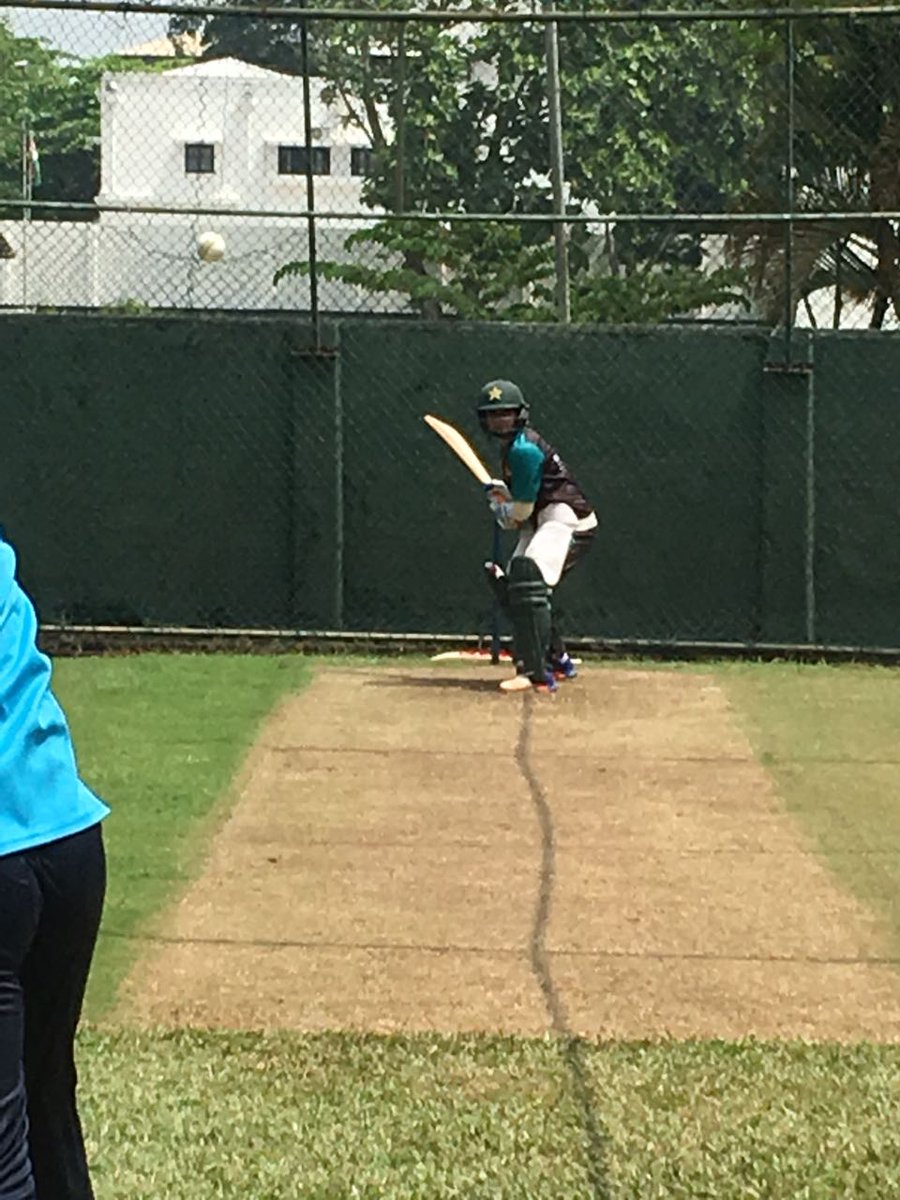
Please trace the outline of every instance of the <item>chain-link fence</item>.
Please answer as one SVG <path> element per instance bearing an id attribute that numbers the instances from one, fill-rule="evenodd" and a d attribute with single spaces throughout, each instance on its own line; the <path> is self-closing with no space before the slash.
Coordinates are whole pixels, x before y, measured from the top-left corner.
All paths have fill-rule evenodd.
<path id="1" fill-rule="evenodd" d="M 781 330 L 705 326 L 591 327 L 367 317 L 323 318 L 319 332 L 291 317 L 7 314 L 0 322 L 0 375 L 5 383 L 0 475 L 4 482 L 2 517 L 44 621 L 65 626 L 270 630 L 388 637 L 489 637 L 493 607 L 481 563 L 511 554 L 515 533 L 503 534 L 497 550 L 482 490 L 421 417 L 435 411 L 467 434 L 490 469 L 499 470 L 498 447 L 479 433 L 475 409 L 480 383 L 500 374 L 524 381 L 533 424 L 562 454 L 601 517 L 596 545 L 555 597 L 571 638 L 615 644 L 844 647 L 897 651 L 896 586 L 900 563 L 896 516 L 896 434 L 900 339 L 880 333 L 794 333 L 790 365 Z"/>
<path id="2" fill-rule="evenodd" d="M 895 328 L 900 285 L 897 220 L 900 209 L 900 18 L 877 11 L 613 11 L 586 2 L 575 12 L 501 2 L 488 13 L 367 5 L 340 10 L 96 3 L 13 6 L 2 0 L 0 30 L 0 304 L 8 309 L 219 310 L 366 313 L 585 323 L 736 320 L 827 328 Z"/>
<path id="3" fill-rule="evenodd" d="M 624 641 L 896 647 L 894 582 L 900 561 L 895 512 L 897 301 L 900 296 L 900 17 L 881 11 L 540 11 L 502 4 L 489 14 L 440 10 L 184 7 L 104 0 L 11 7 L 0 0 L 0 360 L 6 404 L 0 466 L 6 487 L 2 520 L 23 549 L 23 570 L 47 622 L 457 635 L 488 630 L 493 614 L 478 572 L 492 535 L 480 493 L 420 420 L 432 410 L 471 432 L 473 400 L 483 380 L 506 375 L 524 385 L 538 428 L 558 446 L 597 504 L 603 524 L 598 548 L 564 595 L 573 634 Z"/>

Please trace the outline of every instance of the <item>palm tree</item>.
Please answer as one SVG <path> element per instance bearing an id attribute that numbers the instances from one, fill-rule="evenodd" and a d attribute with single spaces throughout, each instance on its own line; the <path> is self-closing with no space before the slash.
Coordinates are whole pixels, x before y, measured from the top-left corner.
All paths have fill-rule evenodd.
<path id="1" fill-rule="evenodd" d="M 891 309 L 900 319 L 900 237 L 895 219 L 864 215 L 900 211 L 900 23 L 894 17 L 881 20 L 847 18 L 798 22 L 795 48 L 793 113 L 794 211 L 829 214 L 824 219 L 790 225 L 749 221 L 737 229 L 730 240 L 730 252 L 747 268 L 759 317 L 773 325 L 795 317 L 798 305 L 809 306 L 810 294 L 823 288 L 835 290 L 833 326 L 838 327 L 846 296 L 868 307 L 870 328 L 881 329 Z M 753 155 L 755 185 L 741 203 L 744 211 L 786 211 L 786 170 L 773 171 L 772 164 L 786 164 L 788 106 L 783 85 L 780 92 L 774 89 L 769 121 Z"/>

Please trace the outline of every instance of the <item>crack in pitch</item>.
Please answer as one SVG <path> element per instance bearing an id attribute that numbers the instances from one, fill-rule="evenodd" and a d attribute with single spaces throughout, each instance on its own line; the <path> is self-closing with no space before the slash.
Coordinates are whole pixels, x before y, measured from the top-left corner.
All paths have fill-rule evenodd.
<path id="1" fill-rule="evenodd" d="M 588 1174 L 594 1200 L 612 1200 L 606 1163 L 608 1136 L 602 1129 L 595 1113 L 595 1103 L 587 1068 L 584 1039 L 570 1030 L 563 1000 L 553 978 L 546 943 L 556 872 L 556 844 L 552 813 L 543 788 L 531 765 L 529 750 L 535 699 L 530 694 L 525 697 L 515 755 L 517 768 L 528 786 L 539 825 L 541 838 L 541 860 L 538 895 L 529 947 L 531 968 L 540 988 L 550 1021 L 552 1031 L 559 1039 L 570 1074 L 584 1132 Z"/>

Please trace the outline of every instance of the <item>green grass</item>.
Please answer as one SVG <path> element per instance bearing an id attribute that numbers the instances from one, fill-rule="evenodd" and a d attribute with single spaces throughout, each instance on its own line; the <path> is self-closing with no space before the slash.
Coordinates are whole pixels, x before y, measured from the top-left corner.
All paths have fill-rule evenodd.
<path id="1" fill-rule="evenodd" d="M 281 695 L 305 682 L 309 663 L 295 658 L 148 656 L 139 658 L 59 661 L 56 685 L 73 725 L 84 775 L 115 807 L 107 826 L 111 892 L 91 990 L 90 1019 L 79 1038 L 82 1108 L 99 1200 L 231 1200 L 701 1200 L 884 1200 L 900 1194 L 900 1047 L 743 1043 L 562 1044 L 549 1039 L 432 1036 L 402 1037 L 133 1031 L 98 1026 L 133 955 L 132 935 L 180 891 L 199 865 L 210 833 L 227 810 L 228 786 L 259 724 Z M 900 725 L 900 672 L 874 668 L 750 664 L 688 665 L 717 675 L 786 804 L 844 882 L 898 927 L 900 812 L 895 731 Z"/>
<path id="2" fill-rule="evenodd" d="M 582 1045 L 575 1071 L 563 1047 L 550 1040 L 425 1036 L 397 1038 L 340 1034 L 312 1036 L 188 1033 L 164 1035 L 87 1031 L 79 1047 L 86 1121 L 98 1200 L 252 1198 L 256 1200 L 440 1200 L 452 1197 L 467 1200 L 702 1200 L 803 1200 L 885 1200 L 900 1193 L 900 1048 L 710 1043 Z"/>
<path id="3" fill-rule="evenodd" d="M 146 655 L 139 656 L 56 660 L 53 686 L 69 717 L 83 778 L 111 805 L 112 813 L 104 823 L 109 865 L 108 896 L 86 1003 L 86 1016 L 96 1020 L 112 1005 L 118 985 L 139 949 L 132 936 L 174 898 L 196 871 L 227 789 L 264 717 L 286 691 L 301 686 L 310 673 L 308 661 L 298 657 Z"/>
<path id="4" fill-rule="evenodd" d="M 900 669 L 858 665 L 756 664 L 721 668 L 719 674 L 759 757 L 773 779 L 782 802 L 806 830 L 816 848 L 843 884 L 882 916 L 900 951 Z"/>

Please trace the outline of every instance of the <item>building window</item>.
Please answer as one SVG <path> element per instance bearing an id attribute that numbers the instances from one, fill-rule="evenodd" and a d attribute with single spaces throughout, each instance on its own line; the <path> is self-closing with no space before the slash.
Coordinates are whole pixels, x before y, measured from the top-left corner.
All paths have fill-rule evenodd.
<path id="1" fill-rule="evenodd" d="M 372 174 L 373 160 L 373 150 L 369 147 L 353 147 L 351 150 L 351 175 L 356 176 L 368 176 Z"/>
<path id="2" fill-rule="evenodd" d="M 215 172 L 215 148 L 213 144 L 207 143 L 185 143 L 184 168 L 186 174 L 211 174 Z"/>
<path id="3" fill-rule="evenodd" d="M 283 175 L 307 175 L 308 162 L 311 166 L 311 173 L 317 175 L 329 175 L 331 171 L 331 152 L 330 147 L 311 147 L 309 159 L 306 146 L 294 145 L 278 145 L 278 174 Z"/>

